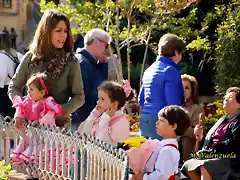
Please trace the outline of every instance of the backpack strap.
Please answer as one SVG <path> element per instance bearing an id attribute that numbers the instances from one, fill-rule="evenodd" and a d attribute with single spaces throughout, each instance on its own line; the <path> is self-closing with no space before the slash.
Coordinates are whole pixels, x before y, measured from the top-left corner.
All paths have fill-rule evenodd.
<path id="1" fill-rule="evenodd" d="M 8 54 L 9 53 L 4 52 L 0 52 L 1 53 L 5 55 L 10 59 L 16 64 L 16 67 L 19 63 L 19 60 L 17 56 L 13 56 Z M 8 76 L 11 80 L 13 78 L 8 74 Z"/>
<path id="2" fill-rule="evenodd" d="M 7 56 L 16 64 L 20 63 L 19 62 L 18 57 L 16 56 L 9 55 L 8 53 L 4 52 L 0 52 L 1 53 Z"/>

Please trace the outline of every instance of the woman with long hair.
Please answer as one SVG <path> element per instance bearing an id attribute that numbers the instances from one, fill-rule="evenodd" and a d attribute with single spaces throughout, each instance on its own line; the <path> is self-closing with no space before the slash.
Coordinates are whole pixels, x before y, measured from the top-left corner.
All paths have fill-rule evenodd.
<path id="1" fill-rule="evenodd" d="M 71 121 L 70 114 L 84 104 L 84 95 L 80 67 L 74 56 L 73 49 L 73 43 L 69 20 L 66 15 L 54 9 L 47 9 L 44 13 L 39 23 L 32 42 L 29 48 L 29 50 L 23 58 L 17 70 L 10 83 L 8 92 L 11 101 L 15 95 L 23 96 L 23 88 L 27 81 L 27 79 L 35 73 L 41 73 L 45 72 L 49 77 L 49 92 L 56 102 L 62 106 L 63 112 L 60 116 L 56 118 L 56 125 L 60 127 L 70 128 Z"/>
<path id="2" fill-rule="evenodd" d="M 194 127 L 198 124 L 199 120 L 199 114 L 203 112 L 202 108 L 199 106 L 198 99 L 198 84 L 196 78 L 192 76 L 184 74 L 184 75 L 181 76 L 184 90 L 185 107 L 188 111 L 190 115 L 190 122 L 191 126 L 187 129 L 182 137 L 183 156 L 183 160 L 185 161 L 188 160 L 190 153 L 194 152 L 194 148 L 196 143 L 196 138 L 194 134 Z"/>

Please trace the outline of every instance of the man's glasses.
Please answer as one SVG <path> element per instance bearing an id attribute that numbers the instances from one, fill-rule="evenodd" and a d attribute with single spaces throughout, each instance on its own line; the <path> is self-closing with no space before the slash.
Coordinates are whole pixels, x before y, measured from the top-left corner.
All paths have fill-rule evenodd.
<path id="1" fill-rule="evenodd" d="M 108 43 L 102 40 L 98 39 L 100 41 L 104 43 L 105 43 L 105 49 L 108 49 L 109 45 Z"/>

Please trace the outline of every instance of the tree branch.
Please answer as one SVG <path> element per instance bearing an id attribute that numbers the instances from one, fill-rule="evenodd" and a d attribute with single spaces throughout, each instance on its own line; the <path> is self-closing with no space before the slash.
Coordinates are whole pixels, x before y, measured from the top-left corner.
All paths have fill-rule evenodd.
<path id="1" fill-rule="evenodd" d="M 149 30 L 148 28 L 144 33 L 138 36 L 134 37 L 130 37 L 125 40 L 121 43 L 120 44 L 120 49 L 121 49 L 125 46 L 129 44 L 135 40 L 135 39 L 139 39 L 144 36 L 147 35 L 147 34 Z"/>
<path id="2" fill-rule="evenodd" d="M 149 33 L 147 38 L 145 50 L 143 61 L 141 69 L 140 80 L 140 89 L 141 87 L 142 78 L 143 76 L 145 63 L 147 55 L 149 45 L 149 41 L 151 36 L 152 29 L 153 28 L 149 29 Z"/>

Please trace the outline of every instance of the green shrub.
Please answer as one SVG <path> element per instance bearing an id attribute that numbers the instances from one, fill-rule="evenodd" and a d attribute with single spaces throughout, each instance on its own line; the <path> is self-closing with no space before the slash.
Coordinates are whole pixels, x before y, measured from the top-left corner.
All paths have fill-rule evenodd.
<path id="1" fill-rule="evenodd" d="M 240 86 L 240 70 L 239 72 L 240 66 L 240 9 L 238 8 L 233 11 L 229 11 L 226 19 L 217 30 L 218 38 L 216 42 L 215 61 L 216 74 L 214 80 L 215 86 L 218 93 L 223 93 L 231 86 Z"/>

